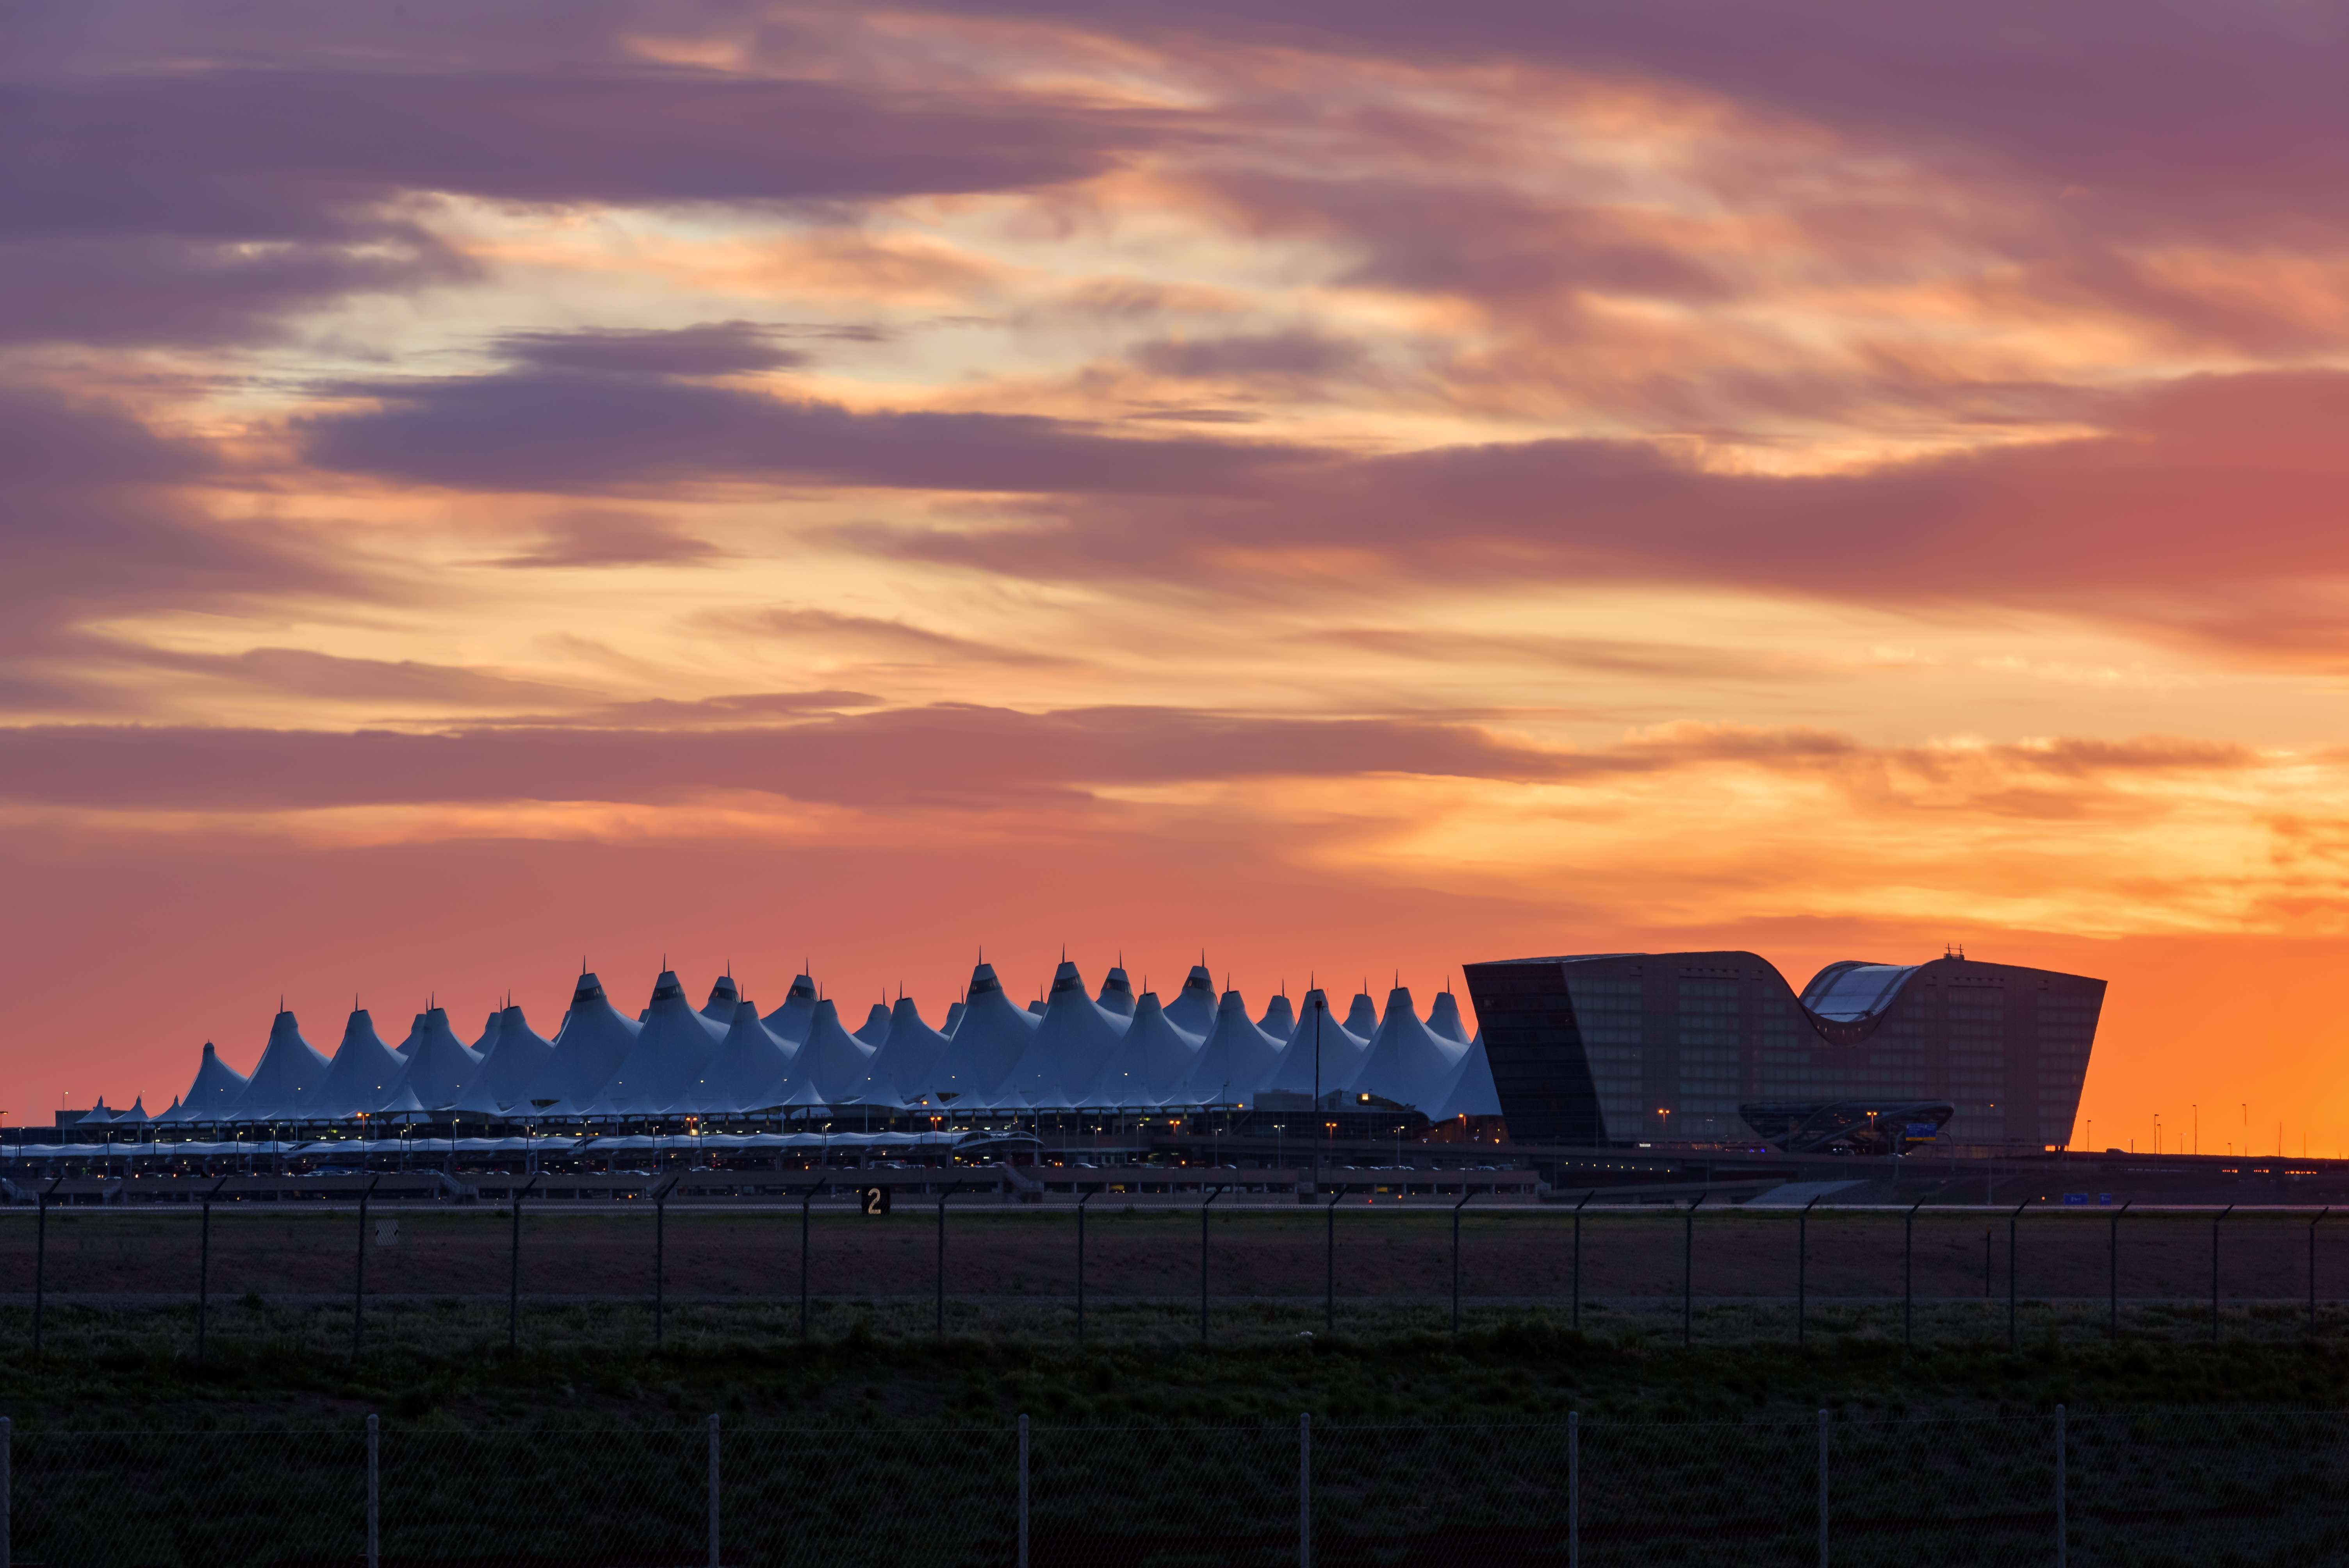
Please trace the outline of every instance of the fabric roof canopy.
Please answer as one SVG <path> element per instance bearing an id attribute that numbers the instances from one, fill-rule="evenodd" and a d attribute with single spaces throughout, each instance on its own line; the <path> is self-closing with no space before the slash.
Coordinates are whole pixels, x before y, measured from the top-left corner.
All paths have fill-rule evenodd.
<path id="1" fill-rule="evenodd" d="M 302 1037 L 294 1013 L 281 1009 L 274 1016 L 266 1046 L 243 1091 L 227 1115 L 229 1119 L 246 1121 L 290 1120 L 326 1115 L 317 1099 L 330 1069 L 330 1063 Z"/>
<path id="2" fill-rule="evenodd" d="M 523 1103 L 528 1091 L 554 1053 L 554 1046 L 530 1027 L 521 1006 L 511 1005 L 496 1016 L 495 1027 L 483 1035 L 490 1044 L 475 1071 L 458 1097 L 456 1109 L 481 1113 L 507 1110 Z"/>
<path id="3" fill-rule="evenodd" d="M 367 1009 L 353 1009 L 319 1094 L 319 1114 L 337 1117 L 374 1111 L 394 1094 L 396 1085 L 409 1066 L 378 1034 Z"/>
<path id="4" fill-rule="evenodd" d="M 1277 995 L 1255 1021 L 1237 989 L 1216 995 L 1205 965 L 1193 965 L 1173 1002 L 1134 992 L 1121 965 L 1092 994 L 1077 964 L 1062 959 L 1044 996 L 1027 1009 L 1013 1002 L 990 965 L 975 965 L 966 998 L 947 1010 L 948 1028 L 931 1028 L 910 996 L 870 1006 L 854 1035 L 808 976 L 798 976 L 783 1006 L 762 1017 L 730 975 L 718 979 L 707 1006 L 694 1009 L 676 972 L 662 971 L 640 1022 L 615 1008 L 594 973 L 582 973 L 554 1039 L 538 1036 L 516 1005 L 488 1015 L 478 1054 L 453 1035 L 446 1009 L 431 1005 L 414 1020 L 403 1055 L 385 1043 L 367 1009 L 354 1008 L 331 1061 L 307 1044 L 292 1012 L 279 1011 L 252 1078 L 240 1077 L 208 1043 L 194 1081 L 156 1123 L 326 1122 L 370 1114 L 409 1119 L 626 1119 L 662 1117 L 780 1117 L 807 1125 L 833 1108 L 1033 1110 L 1256 1106 L 1261 1094 L 1311 1094 L 1317 1084 L 1326 1105 L 1340 1092 L 1446 1114 L 1497 1115 L 1490 1064 L 1451 992 L 1440 994 L 1424 1023 L 1399 985 L 1382 1010 L 1359 994 L 1342 1023 L 1317 987 L 1297 1006 Z M 100 1101 L 87 1124 L 143 1123 L 144 1105 L 112 1112 Z"/>
<path id="5" fill-rule="evenodd" d="M 554 1040 L 553 1053 L 524 1097 L 535 1108 L 585 1107 L 599 1096 L 635 1042 L 642 1026 L 612 1006 L 595 974 L 582 973 L 571 1006 Z"/>

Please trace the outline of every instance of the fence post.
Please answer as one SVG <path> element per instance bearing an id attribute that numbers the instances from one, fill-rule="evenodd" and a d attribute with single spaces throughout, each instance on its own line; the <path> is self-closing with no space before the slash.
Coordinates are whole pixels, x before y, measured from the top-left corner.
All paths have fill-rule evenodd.
<path id="1" fill-rule="evenodd" d="M 2066 1568 L 2068 1541 L 2067 1520 L 2067 1475 L 2066 1408 L 2060 1403 L 2055 1408 L 2055 1477 L 2056 1568 Z"/>
<path id="2" fill-rule="evenodd" d="M 1028 1568 L 1030 1534 L 1030 1418 L 1024 1412 L 1018 1417 L 1017 1428 L 1018 1446 L 1018 1518 L 1017 1568 Z"/>
<path id="3" fill-rule="evenodd" d="M 1683 1339 L 1684 1349 L 1692 1344 L 1692 1243 L 1694 1213 L 1708 1195 L 1701 1191 L 1691 1202 L 1684 1217 Z"/>
<path id="4" fill-rule="evenodd" d="M 2028 1205 L 2027 1202 L 2019 1205 L 2010 1215 L 2009 1300 L 2009 1345 L 2011 1352 L 2018 1346 L 2018 1301 L 2017 1284 L 2018 1243 L 2017 1240 L 2019 1215 Z"/>
<path id="5" fill-rule="evenodd" d="M 1080 1197 L 1077 1206 L 1077 1256 L 1076 1260 L 1077 1311 L 1077 1334 L 1079 1349 L 1085 1346 L 1085 1207 L 1098 1192 L 1086 1192 Z M 1100 1191 L 1107 1191 L 1105 1182 Z"/>
<path id="6" fill-rule="evenodd" d="M 799 1277 L 800 1292 L 800 1338 L 804 1343 L 809 1337 L 810 1243 L 810 1211 L 812 1199 L 829 1185 L 828 1178 L 802 1191 L 802 1243 Z"/>
<path id="7" fill-rule="evenodd" d="M 1579 1410 L 1568 1412 L 1568 1467 L 1567 1511 L 1568 1568 L 1579 1568 L 1579 1473 L 1578 1434 Z"/>
<path id="8" fill-rule="evenodd" d="M 1807 1215 L 1819 1200 L 1819 1195 L 1815 1195 L 1798 1213 L 1797 1326 L 1798 1348 L 1806 1343 L 1806 1315 Z"/>
<path id="9" fill-rule="evenodd" d="M 519 1265 L 520 1229 L 523 1198 L 535 1182 L 538 1177 L 533 1176 L 514 1192 L 512 1202 L 512 1222 L 510 1265 L 509 1352 L 512 1355 L 518 1348 Z"/>
<path id="10" fill-rule="evenodd" d="M 1922 1206 L 1922 1201 L 1911 1206 L 1904 1219 L 1904 1347 L 1913 1347 L 1913 1222 L 1916 1213 Z"/>
<path id="11" fill-rule="evenodd" d="M 1817 1413 L 1817 1568 L 1829 1568 L 1829 1528 L 1830 1511 L 1829 1491 L 1829 1411 L 1821 1408 Z"/>
<path id="12" fill-rule="evenodd" d="M 708 1568 L 720 1568 L 720 1435 L 719 1416 L 714 1412 L 708 1417 Z"/>
<path id="13" fill-rule="evenodd" d="M 62 1177 L 52 1181 L 49 1187 L 36 1192 L 36 1287 L 32 1335 L 32 1354 L 36 1360 L 41 1353 L 45 1301 L 46 1212 L 49 1195 Z"/>
<path id="14" fill-rule="evenodd" d="M 13 1472 L 12 1469 L 13 1418 L 0 1417 L 0 1568 L 11 1568 L 13 1531 Z"/>
<path id="15" fill-rule="evenodd" d="M 963 1188 L 964 1183 L 958 1181 L 949 1185 L 939 1196 L 936 1208 L 936 1319 L 935 1335 L 943 1338 L 944 1322 L 946 1243 L 946 1218 L 947 1200 Z"/>
<path id="16" fill-rule="evenodd" d="M 2108 1242 L 2108 1287 L 2110 1293 L 2108 1335 L 2117 1337 L 2117 1232 L 2119 1220 L 2125 1216 L 2133 1201 L 2125 1201 L 2120 1209 L 2114 1213 L 2110 1221 Z"/>
<path id="17" fill-rule="evenodd" d="M 2308 1324 L 2310 1332 L 2313 1333 L 2316 1327 L 2317 1300 L 2316 1268 L 2316 1227 L 2329 1212 L 2329 1205 L 2310 1222 L 2307 1244 L 2308 1259 Z"/>
<path id="18" fill-rule="evenodd" d="M 655 1193 L 656 1215 L 656 1349 L 660 1349 L 664 1346 L 665 1333 L 665 1207 L 667 1191 L 664 1188 Z"/>
<path id="19" fill-rule="evenodd" d="M 1463 1197 L 1454 1207 L 1452 1212 L 1451 1303 L 1451 1335 L 1456 1340 L 1459 1331 L 1460 1305 L 1460 1211 L 1469 1200 L 1468 1183 L 1463 1181 Z"/>
<path id="20" fill-rule="evenodd" d="M 205 1362 L 208 1331 L 209 1232 L 210 1211 L 212 1202 L 228 1179 L 224 1177 L 217 1181 L 214 1187 L 203 1195 L 201 1224 L 197 1361 L 200 1367 Z"/>
<path id="21" fill-rule="evenodd" d="M 1572 1275 L 1572 1297 L 1570 1326 L 1578 1331 L 1581 1302 L 1580 1266 L 1582 1253 L 1582 1210 L 1595 1196 L 1595 1189 L 1575 1206 L 1573 1222 Z"/>
<path id="22" fill-rule="evenodd" d="M 2212 1343 L 2217 1343 L 2220 1336 L 2220 1222 L 2230 1213 L 2234 1205 L 2230 1203 L 2212 1221 L 2211 1262 L 2210 1330 Z"/>
<path id="23" fill-rule="evenodd" d="M 381 1178 L 371 1179 L 359 1196 L 357 1247 L 355 1268 L 353 1354 L 354 1360 L 360 1355 L 362 1346 L 365 1265 L 367 1242 L 367 1205 L 374 1187 Z"/>
<path id="24" fill-rule="evenodd" d="M 1209 1209 L 1226 1189 L 1219 1185 L 1207 1197 L 1201 1206 L 1202 1227 L 1201 1238 L 1200 1305 L 1200 1341 L 1203 1346 L 1206 1344 L 1208 1337 L 1209 1308 Z"/>
<path id="25" fill-rule="evenodd" d="M 1325 1333 L 1334 1334 L 1334 1211 L 1345 1194 L 1346 1187 L 1340 1182 L 1325 1208 Z"/>
<path id="26" fill-rule="evenodd" d="M 1309 1412 L 1301 1411 L 1299 1416 L 1299 1568 L 1311 1568 L 1310 1443 Z"/>
<path id="27" fill-rule="evenodd" d="M 367 1460 L 366 1550 L 367 1568 L 379 1568 L 378 1417 L 371 1412 L 367 1418 L 366 1431 Z"/>

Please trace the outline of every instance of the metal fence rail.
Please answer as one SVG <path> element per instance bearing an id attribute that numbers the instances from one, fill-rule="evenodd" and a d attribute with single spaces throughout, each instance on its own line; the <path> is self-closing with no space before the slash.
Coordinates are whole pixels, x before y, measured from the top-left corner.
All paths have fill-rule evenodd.
<path id="1" fill-rule="evenodd" d="M 1053 1427 L 722 1429 L 715 1417 L 688 1428 L 467 1432 L 357 1424 L 318 1430 L 88 1431 L 0 1429 L 0 1566 L 184 1568 L 234 1564 L 530 1564 L 536 1568 L 745 1568 L 773 1563 L 904 1568 L 1237 1568 L 1634 1564 L 2032 1565 L 2340 1562 L 2349 1552 L 2349 1416 L 2292 1412 L 2153 1411 L 2082 1416 L 2058 1409 L 2017 1417 L 1682 1423 L 1591 1421 L 1477 1425 L 1352 1425 L 1309 1420 L 1255 1427 Z"/>
<path id="2" fill-rule="evenodd" d="M 994 1338 L 1163 1337 L 1153 1312 L 1188 1300 L 1193 1339 L 1334 1331 L 1458 1332 L 1546 1313 L 1575 1328 L 1645 1325 L 1675 1331 L 1682 1341 L 1786 1340 L 1867 1328 L 1910 1342 L 2133 1332 L 2180 1338 L 2339 1334 L 2349 1228 L 2321 1226 L 2326 1210 L 1997 1209 L 1480 1208 L 1461 1201 L 1409 1210 L 1340 1192 L 1309 1208 L 1216 1203 L 1221 1188 L 1183 1210 L 962 1208 L 949 1183 L 935 1201 L 876 1219 L 810 1212 L 817 1192 L 773 1211 L 696 1209 L 657 1200 L 640 1209 L 550 1215 L 521 1199 L 495 1209 L 226 1205 L 58 1212 L 45 1205 L 0 1217 L 0 1336 L 21 1331 L 36 1355 L 71 1325 L 60 1308 L 151 1312 L 150 1332 L 181 1334 L 198 1359 L 261 1321 L 240 1309 L 298 1304 L 314 1323 L 268 1323 L 269 1335 L 374 1355 L 397 1343 L 419 1303 L 462 1305 L 481 1320 L 466 1332 L 517 1348 L 569 1346 L 591 1331 L 666 1344 L 680 1314 L 725 1303 L 744 1338 L 841 1331 L 851 1304 L 870 1333 L 905 1336 L 983 1327 Z M 796 1308 L 790 1328 L 755 1318 L 760 1308 Z"/>

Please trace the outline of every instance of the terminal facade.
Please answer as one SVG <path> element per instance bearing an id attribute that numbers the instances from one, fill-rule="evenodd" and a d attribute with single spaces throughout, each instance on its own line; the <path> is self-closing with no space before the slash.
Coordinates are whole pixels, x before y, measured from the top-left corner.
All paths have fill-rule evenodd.
<path id="1" fill-rule="evenodd" d="M 1790 1151 L 1902 1152 L 1924 1143 L 2033 1149 L 2069 1144 L 2105 989 L 2103 980 L 1950 956 L 1910 966 L 1848 961 L 1827 965 L 1797 994 L 1772 964 L 1747 951 L 1565 955 L 1471 965 L 1464 970 L 1512 1141 L 1605 1147 L 1692 1143 L 1775 1147 Z"/>

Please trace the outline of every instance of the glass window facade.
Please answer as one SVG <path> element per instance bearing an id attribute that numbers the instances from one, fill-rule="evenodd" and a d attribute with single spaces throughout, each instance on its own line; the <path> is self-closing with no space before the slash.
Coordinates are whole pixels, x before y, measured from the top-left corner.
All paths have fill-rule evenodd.
<path id="1" fill-rule="evenodd" d="M 1471 965 L 1465 972 L 1513 1141 L 1595 1146 L 1764 1140 L 1785 1148 L 1904 1148 L 1937 1135 L 1960 1144 L 2041 1147 L 2069 1142 L 2106 986 L 2101 980 L 1950 956 L 1912 966 L 1849 962 L 1827 965 L 1798 995 L 1771 964 L 1749 952 L 1572 955 Z"/>

